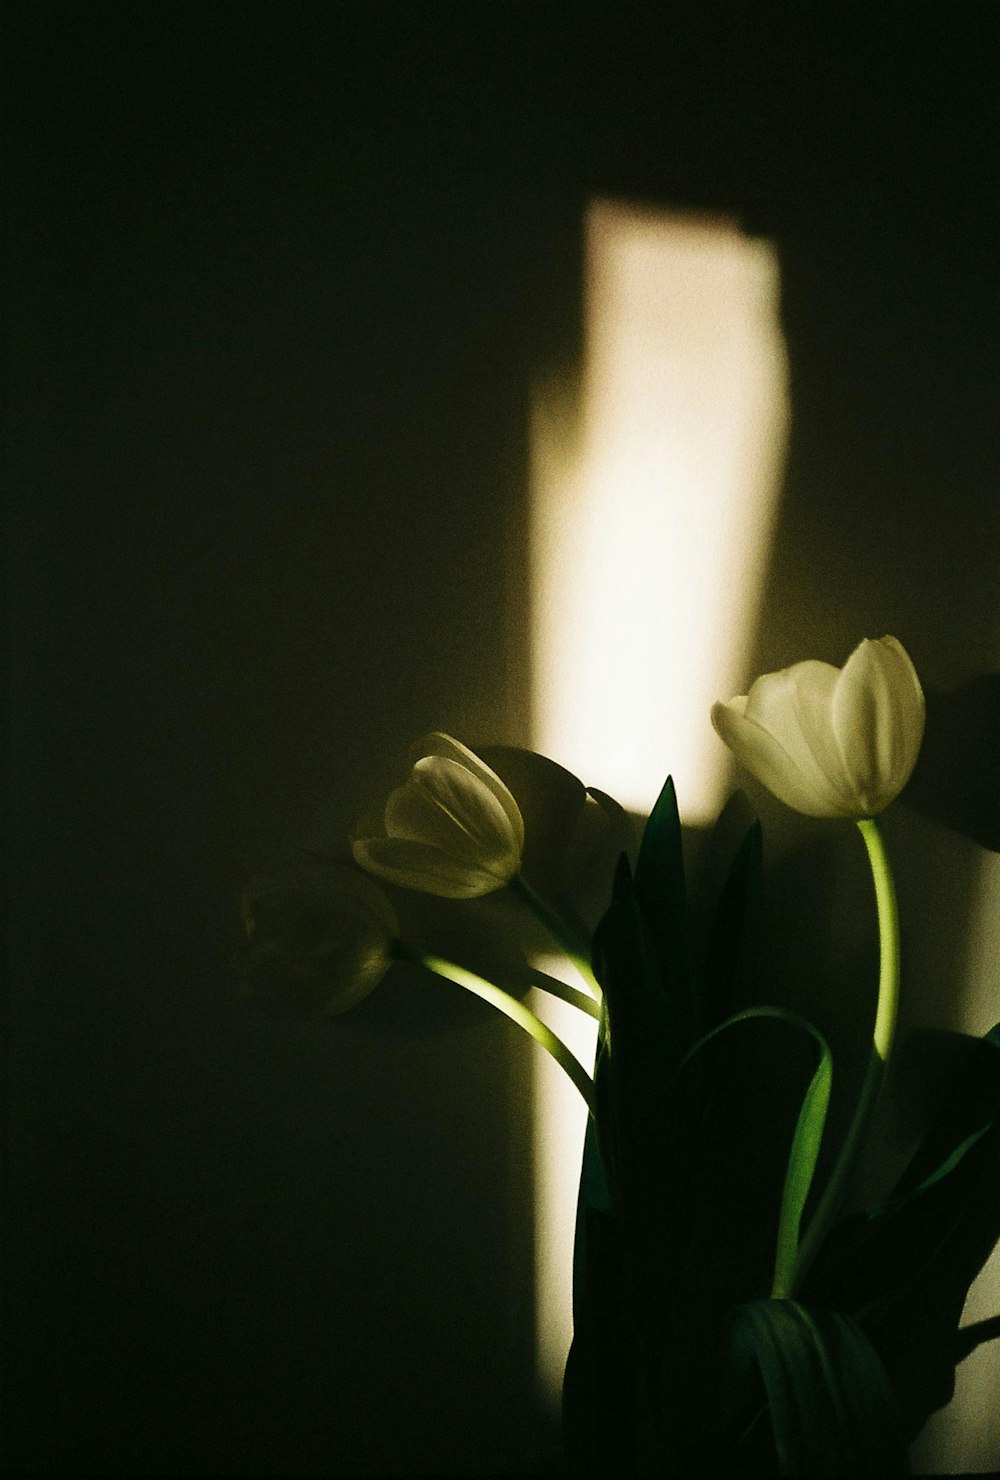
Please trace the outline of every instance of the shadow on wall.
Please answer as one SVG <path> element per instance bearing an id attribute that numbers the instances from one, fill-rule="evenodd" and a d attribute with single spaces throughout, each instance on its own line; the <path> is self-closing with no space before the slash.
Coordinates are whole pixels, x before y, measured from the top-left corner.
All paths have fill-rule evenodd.
<path id="1" fill-rule="evenodd" d="M 1000 673 L 989 673 L 950 692 L 927 692 L 927 725 L 922 752 L 907 794 L 908 802 L 922 813 L 994 852 L 1000 852 Z"/>
<path id="2" fill-rule="evenodd" d="M 524 1052 L 490 1010 L 420 989 L 439 1032 L 418 1037 L 402 983 L 402 1029 L 379 1037 L 371 1016 L 318 1032 L 248 1022 L 233 1004 L 226 938 L 238 886 L 328 798 L 323 824 L 341 839 L 408 739 L 437 724 L 479 741 L 526 738 L 526 677 L 521 635 L 527 391 L 532 364 L 579 333 L 579 212 L 533 197 L 530 187 L 443 157 L 402 121 L 336 129 L 301 152 L 276 129 L 278 155 L 245 155 L 242 131 L 225 117 L 188 155 L 169 153 L 163 128 L 74 138 L 91 171 L 78 189 L 76 154 L 37 174 L 50 255 L 32 255 L 15 333 L 24 375 L 13 413 L 30 479 L 10 518 L 19 553 L 11 594 L 19 656 L 12 741 L 17 909 L 12 1001 L 12 1238 L 10 1460 L 27 1468 L 297 1473 L 490 1472 L 549 1432 L 534 1406 L 530 1156 Z"/>

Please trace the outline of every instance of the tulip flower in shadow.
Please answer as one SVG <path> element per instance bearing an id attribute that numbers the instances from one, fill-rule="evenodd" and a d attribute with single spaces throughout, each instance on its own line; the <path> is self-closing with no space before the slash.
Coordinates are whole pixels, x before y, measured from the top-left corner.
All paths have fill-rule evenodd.
<path id="1" fill-rule="evenodd" d="M 252 880 L 242 893 L 241 910 L 246 940 L 237 951 L 234 962 L 246 995 L 278 1014 L 332 1016 L 354 1008 L 375 990 L 391 965 L 398 928 L 395 914 L 382 891 L 356 869 L 344 863 L 316 860 L 282 868 Z"/>

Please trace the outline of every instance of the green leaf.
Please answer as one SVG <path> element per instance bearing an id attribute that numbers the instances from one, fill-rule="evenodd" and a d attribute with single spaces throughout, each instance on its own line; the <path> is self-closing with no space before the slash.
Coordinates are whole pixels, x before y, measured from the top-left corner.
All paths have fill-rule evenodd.
<path id="1" fill-rule="evenodd" d="M 596 1119 L 592 1116 L 587 1120 L 578 1194 L 573 1262 L 573 1299 L 574 1321 L 585 1297 L 585 1292 L 593 1273 L 593 1255 L 588 1236 L 588 1227 L 593 1213 L 610 1218 L 615 1216 L 615 1205 L 599 1144 Z"/>
<path id="2" fill-rule="evenodd" d="M 890 1199 L 870 1211 L 869 1218 L 878 1219 L 897 1211 L 906 1203 L 928 1190 L 955 1168 L 1000 1115 L 1000 1027 L 999 1023 L 974 1045 L 968 1045 L 977 1062 L 972 1072 L 954 1076 L 952 1087 L 932 1128 L 903 1174 Z"/>
<path id="3" fill-rule="evenodd" d="M 768 1406 L 781 1475 L 882 1475 L 908 1472 L 891 1387 L 880 1359 L 858 1324 L 842 1313 L 808 1307 L 792 1300 L 757 1300 L 736 1308 L 730 1331 L 730 1372 L 745 1371 L 749 1356 L 757 1364 Z"/>
<path id="4" fill-rule="evenodd" d="M 619 867 L 612 902 L 595 933 L 593 945 L 593 967 L 604 992 L 607 1014 L 607 1048 L 617 1124 L 622 1131 L 637 1120 L 668 1085 L 673 1069 L 687 1048 L 687 1019 L 675 993 L 666 993 L 654 934 L 626 869 Z"/>
<path id="5" fill-rule="evenodd" d="M 566 1467 L 569 1474 L 626 1475 L 635 1473 L 636 1395 L 640 1387 L 642 1353 L 633 1321 L 629 1282 L 624 1264 L 618 1220 L 592 1210 L 586 1214 L 585 1241 L 589 1252 L 587 1284 L 574 1302 L 574 1332 L 565 1370 L 562 1394 L 562 1425 Z"/>
<path id="6" fill-rule="evenodd" d="M 854 1312 L 881 1357 L 897 1395 L 905 1439 L 912 1440 L 931 1414 L 951 1398 L 959 1349 L 959 1325 L 968 1290 L 996 1244 L 1000 1222 L 1000 1027 L 980 1041 L 970 1041 L 964 1062 L 954 1077 L 934 1125 L 889 1199 L 870 1213 L 860 1213 L 831 1231 L 802 1289 L 803 1299 Z"/>
<path id="7" fill-rule="evenodd" d="M 635 897 L 645 920 L 662 975 L 663 989 L 671 998 L 676 1019 L 683 1031 L 683 1049 L 701 1033 L 701 1018 L 690 954 L 681 828 L 672 778 L 668 777 L 646 823 L 636 866 L 634 885 Z"/>
<path id="8" fill-rule="evenodd" d="M 779 1241 L 787 1262 L 793 1260 L 801 1211 L 815 1162 L 812 1149 L 821 1133 L 822 1094 L 817 1090 L 802 1113 L 801 1103 L 794 1108 L 799 1118 L 790 1166 L 787 1142 L 754 1133 L 763 1112 L 756 1098 L 747 1098 L 741 1077 L 733 1096 L 724 1054 L 707 1054 L 703 1080 L 696 1082 L 689 1066 L 701 1055 L 694 1049 L 687 1056 L 684 1073 L 675 1072 L 661 1095 L 640 1115 L 616 1120 L 615 1198 L 640 1307 L 638 1321 L 651 1343 L 659 1341 L 665 1328 L 690 1345 L 710 1342 L 729 1308 L 761 1290 Z M 738 1021 L 766 1023 L 771 1019 L 806 1026 L 786 1010 L 762 1008 L 740 1015 Z M 616 1059 L 614 1029 L 608 1074 L 613 1077 Z M 704 1042 L 727 1036 L 722 1024 Z M 733 1226 L 739 1226 L 740 1236 L 734 1243 Z"/>
<path id="9" fill-rule="evenodd" d="M 595 1256 L 588 1233 L 594 1214 L 610 1219 L 616 1215 L 615 1199 L 611 1189 L 614 1174 L 613 1149 L 610 1143 L 609 1130 L 613 1120 L 613 1111 L 610 1103 L 606 1040 L 607 1030 L 606 1004 L 602 1002 L 594 1069 L 594 1113 L 587 1118 L 577 1202 L 573 1259 L 573 1298 L 574 1324 L 587 1299 L 588 1288 L 593 1278 Z"/>
<path id="10" fill-rule="evenodd" d="M 823 1138 L 832 1084 L 832 1058 L 826 1042 L 818 1032 L 805 1022 L 820 1046 L 820 1060 L 805 1093 L 795 1128 L 781 1204 L 772 1291 L 777 1295 L 790 1291 L 798 1254 L 802 1215 L 812 1184 Z"/>
<path id="11" fill-rule="evenodd" d="M 772 1019 L 787 1023 L 809 1033 L 820 1049 L 820 1060 L 805 1093 L 797 1120 L 788 1161 L 781 1202 L 775 1259 L 773 1290 L 775 1295 L 782 1295 L 789 1290 L 798 1252 L 801 1218 L 811 1186 L 823 1137 L 832 1083 L 832 1057 L 824 1036 L 801 1016 L 787 1009 L 762 1005 L 745 1009 L 716 1027 L 692 1048 L 678 1069 L 682 1072 L 698 1052 L 725 1030 L 738 1024 L 761 1019 Z"/>
<path id="12" fill-rule="evenodd" d="M 869 1218 L 875 1220 L 896 1213 L 916 1198 L 928 1191 L 955 1169 L 965 1156 L 990 1129 L 991 1122 L 978 1127 L 951 1151 L 935 1170 L 928 1175 L 916 1186 L 897 1194 L 869 1213 Z"/>
<path id="13" fill-rule="evenodd" d="M 747 831 L 733 860 L 712 923 L 706 952 L 703 994 L 705 1024 L 710 1027 L 752 1003 L 756 996 L 757 976 L 757 945 L 760 922 L 762 860 L 762 830 L 758 820 Z"/>

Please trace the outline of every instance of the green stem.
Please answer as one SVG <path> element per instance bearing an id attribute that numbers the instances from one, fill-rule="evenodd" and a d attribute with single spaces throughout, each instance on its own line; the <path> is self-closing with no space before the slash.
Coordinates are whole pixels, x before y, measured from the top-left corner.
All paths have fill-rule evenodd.
<path id="1" fill-rule="evenodd" d="M 446 959 L 414 950 L 398 941 L 392 951 L 396 959 L 415 963 L 469 991 L 498 1009 L 525 1031 L 549 1053 L 566 1073 L 584 1098 L 589 1110 L 593 1111 L 593 1082 L 581 1064 L 561 1040 L 529 1009 L 515 997 L 467 969 Z"/>
<path id="2" fill-rule="evenodd" d="M 532 970 L 532 986 L 566 1002 L 599 1021 L 601 1017 L 601 1008 L 592 996 L 564 983 L 560 980 L 538 970 Z"/>
<path id="3" fill-rule="evenodd" d="M 522 873 L 517 873 L 509 882 L 509 886 L 528 906 L 582 976 L 595 999 L 600 1003 L 602 992 L 591 967 L 588 941 L 572 930 L 569 926 L 528 883 Z"/>
<path id="4" fill-rule="evenodd" d="M 880 936 L 880 972 L 878 998 L 871 1050 L 855 1113 L 831 1176 L 800 1246 L 793 1276 L 791 1294 L 801 1284 L 837 1214 L 849 1176 L 854 1169 L 864 1136 L 870 1122 L 892 1049 L 898 1009 L 899 983 L 899 933 L 897 904 L 891 871 L 882 836 L 874 817 L 856 821 L 867 849 L 874 883 Z"/>

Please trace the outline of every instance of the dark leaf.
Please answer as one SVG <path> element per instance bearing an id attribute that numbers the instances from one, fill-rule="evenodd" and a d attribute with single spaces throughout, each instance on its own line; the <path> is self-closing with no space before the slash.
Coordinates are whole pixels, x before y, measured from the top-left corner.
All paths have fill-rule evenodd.
<path id="1" fill-rule="evenodd" d="M 914 1437 L 932 1413 L 952 1396 L 961 1315 L 970 1286 L 996 1244 L 1000 1226 L 1000 1032 L 994 1029 L 983 1041 L 970 1042 L 968 1058 L 953 1080 L 936 1122 L 889 1200 L 880 1207 L 847 1221 L 831 1232 L 803 1289 L 803 1298 L 854 1312 L 882 1358 L 897 1397 L 906 1441 Z"/>
<path id="2" fill-rule="evenodd" d="M 758 1367 L 769 1409 L 780 1473 L 786 1475 L 884 1475 L 908 1472 L 890 1385 L 884 1368 L 868 1337 L 851 1318 L 838 1312 L 808 1307 L 792 1300 L 760 1300 L 745 1304 L 735 1310 L 730 1335 L 730 1374 L 746 1372 L 750 1356 Z"/>
<path id="3" fill-rule="evenodd" d="M 588 1277 L 584 1291 L 574 1306 L 574 1335 L 567 1362 L 562 1393 L 562 1425 L 567 1468 L 570 1474 L 620 1476 L 635 1473 L 635 1439 L 641 1358 L 638 1340 L 631 1319 L 632 1304 L 623 1267 L 618 1221 L 593 1209 L 585 1214 L 585 1239 L 588 1252 Z"/>
<path id="4" fill-rule="evenodd" d="M 757 1000 L 757 948 L 759 931 L 762 859 L 762 834 L 759 821 L 755 821 L 747 832 L 734 858 L 712 923 L 705 963 L 703 997 L 706 1030 Z"/>
<path id="5" fill-rule="evenodd" d="M 674 999 L 663 992 L 660 968 L 651 932 L 632 887 L 622 884 L 594 937 L 594 969 L 605 995 L 609 1058 L 618 1110 L 626 1122 L 633 1124 L 664 1089 L 686 1048 L 684 1024 L 679 1020 Z"/>
<path id="6" fill-rule="evenodd" d="M 671 1000 L 675 1019 L 682 1030 L 683 1052 L 701 1035 L 701 1017 L 690 953 L 681 828 L 672 778 L 668 777 L 646 823 L 635 872 L 635 896 L 648 928 L 656 958 L 660 965 L 664 990 Z"/>

